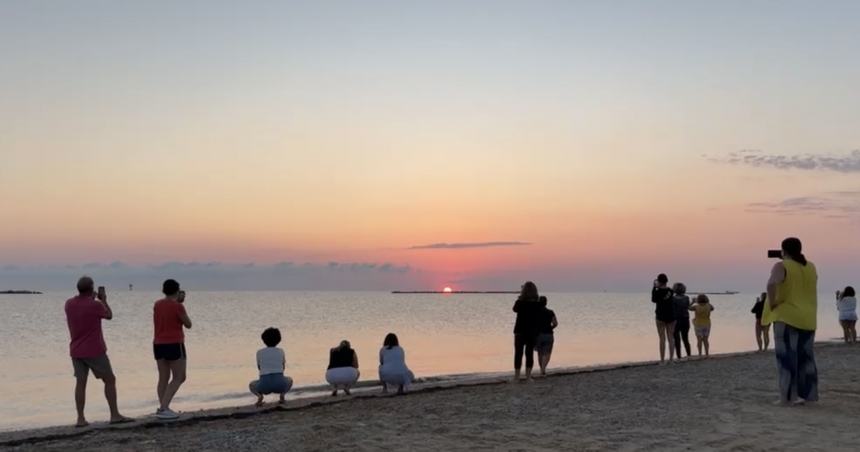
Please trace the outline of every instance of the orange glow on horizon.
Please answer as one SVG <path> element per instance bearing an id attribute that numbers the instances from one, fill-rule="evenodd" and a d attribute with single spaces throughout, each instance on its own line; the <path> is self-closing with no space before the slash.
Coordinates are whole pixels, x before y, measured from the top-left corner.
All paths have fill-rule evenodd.
<path id="1" fill-rule="evenodd" d="M 447 286 L 443 289 L 443 293 L 452 293 L 453 291 L 454 290 L 450 287 L 447 287 Z"/>

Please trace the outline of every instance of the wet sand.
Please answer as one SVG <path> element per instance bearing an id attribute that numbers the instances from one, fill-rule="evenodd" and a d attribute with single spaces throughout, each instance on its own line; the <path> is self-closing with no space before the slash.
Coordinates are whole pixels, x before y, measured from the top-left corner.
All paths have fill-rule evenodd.
<path id="1" fill-rule="evenodd" d="M 647 363 L 580 370 L 560 370 L 556 375 L 530 383 L 514 384 L 490 377 L 459 383 L 427 383 L 406 396 L 380 396 L 376 392 L 336 399 L 329 397 L 290 402 L 286 407 L 268 406 L 262 409 L 247 407 L 200 412 L 168 425 L 149 419 L 118 427 L 99 425 L 84 430 L 62 427 L 0 434 L 0 446 L 14 450 L 314 450 L 666 450 L 860 450 L 860 346 L 818 345 L 817 357 L 821 378 L 821 402 L 801 407 L 776 407 L 775 365 L 772 353 L 735 354 L 662 366 Z"/>

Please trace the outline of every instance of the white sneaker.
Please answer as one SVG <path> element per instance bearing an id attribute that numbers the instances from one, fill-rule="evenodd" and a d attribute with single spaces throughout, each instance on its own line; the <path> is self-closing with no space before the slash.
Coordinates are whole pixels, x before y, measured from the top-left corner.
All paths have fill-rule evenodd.
<path id="1" fill-rule="evenodd" d="M 156 418 L 163 420 L 174 420 L 179 418 L 179 415 L 173 411 L 169 409 L 165 409 L 156 412 Z"/>

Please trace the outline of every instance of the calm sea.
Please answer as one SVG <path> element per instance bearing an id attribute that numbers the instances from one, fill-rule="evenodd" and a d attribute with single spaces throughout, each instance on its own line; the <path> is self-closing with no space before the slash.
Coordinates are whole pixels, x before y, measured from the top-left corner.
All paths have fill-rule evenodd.
<path id="1" fill-rule="evenodd" d="M 281 328 L 289 373 L 300 388 L 323 384 L 329 348 L 348 338 L 358 352 L 363 378 L 375 380 L 378 351 L 386 333 L 395 331 L 406 351 L 408 364 L 419 377 L 512 370 L 513 295 L 401 295 L 365 292 L 189 292 L 186 307 L 195 327 L 186 335 L 189 377 L 173 404 L 174 409 L 185 411 L 207 408 L 250 404 L 255 399 L 246 392 L 248 381 L 256 377 L 255 353 L 262 345 L 258 335 L 268 326 Z M 0 331 L 0 430 L 30 428 L 74 422 L 72 366 L 68 357 L 68 334 L 62 304 L 72 293 L 49 293 L 42 295 L 0 295 L 0 308 L 4 314 Z M 546 294 L 559 320 L 552 366 L 574 366 L 656 359 L 657 340 L 649 294 L 581 293 Z M 111 292 L 110 297 L 115 319 L 104 322 L 104 331 L 118 383 L 121 410 L 127 415 L 140 416 L 155 410 L 156 367 L 151 355 L 152 305 L 158 293 L 134 292 Z M 756 295 L 713 296 L 712 353 L 754 349 L 752 305 Z M 832 296 L 821 296 L 818 340 L 832 339 L 840 335 Z M 100 382 L 90 380 L 87 410 L 89 421 L 106 420 L 107 412 Z"/>

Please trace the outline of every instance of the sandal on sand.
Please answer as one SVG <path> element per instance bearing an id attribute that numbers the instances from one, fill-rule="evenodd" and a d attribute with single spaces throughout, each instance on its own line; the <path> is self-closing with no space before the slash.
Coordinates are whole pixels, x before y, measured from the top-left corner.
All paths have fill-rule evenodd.
<path id="1" fill-rule="evenodd" d="M 121 418 L 115 419 L 110 421 L 109 424 L 114 425 L 118 424 L 131 423 L 135 421 L 135 419 L 123 416 L 119 417 Z"/>
<path id="2" fill-rule="evenodd" d="M 82 423 L 76 423 L 74 427 L 77 428 L 82 428 L 87 427 L 89 426 L 89 422 L 85 421 Z"/>

